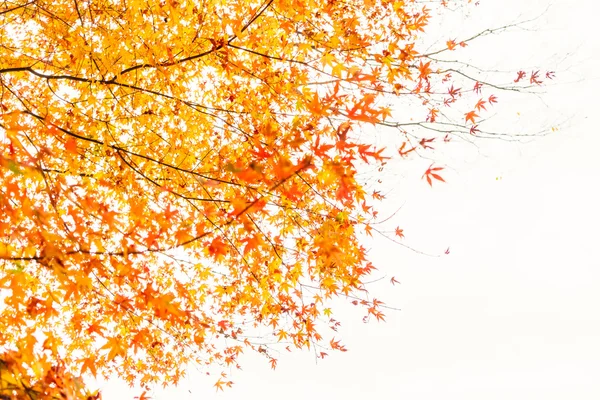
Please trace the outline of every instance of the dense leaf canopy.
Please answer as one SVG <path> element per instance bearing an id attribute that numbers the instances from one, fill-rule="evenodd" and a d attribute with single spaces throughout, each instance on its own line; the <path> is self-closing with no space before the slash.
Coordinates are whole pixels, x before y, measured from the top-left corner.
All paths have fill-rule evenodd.
<path id="1" fill-rule="evenodd" d="M 375 124 L 406 138 L 402 147 L 390 151 L 405 157 L 417 148 L 429 149 L 434 138 L 412 136 L 392 118 L 395 111 L 384 99 L 407 98 L 426 109 L 423 123 L 436 123 L 442 106 L 451 106 L 463 93 L 480 94 L 482 82 L 467 91 L 453 87 L 451 70 L 436 67 L 433 59 L 419 52 L 418 40 L 429 19 L 429 11 L 416 1 L 364 0 L 161 0 L 9 0 L 0 2 L 0 297 L 0 349 L 6 352 L 2 366 L 4 381 L 25 389 L 65 371 L 76 374 L 118 373 L 127 380 L 145 383 L 176 383 L 188 364 L 235 366 L 242 350 L 254 349 L 276 364 L 268 345 L 275 340 L 290 348 L 316 347 L 345 349 L 328 331 L 337 325 L 324 301 L 340 293 L 363 305 L 367 313 L 381 320 L 380 302 L 365 297 L 364 279 L 373 269 L 357 237 L 371 231 L 372 204 L 381 194 L 367 193 L 356 172 L 363 164 L 382 165 L 386 154 L 364 133 Z M 495 100 L 493 96 L 460 113 L 452 128 L 457 132 L 477 133 L 476 118 Z M 424 178 L 443 181 L 439 167 L 429 167 Z M 440 51 L 452 51 L 467 44 L 449 40 Z M 439 130 L 441 142 L 452 130 Z M 216 386 L 231 384 L 223 376 Z M 65 386 L 54 384 L 54 396 Z"/>

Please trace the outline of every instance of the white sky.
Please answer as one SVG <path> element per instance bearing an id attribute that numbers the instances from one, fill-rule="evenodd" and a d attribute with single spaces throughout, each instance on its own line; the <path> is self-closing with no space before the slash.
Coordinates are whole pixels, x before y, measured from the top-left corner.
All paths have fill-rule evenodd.
<path id="1" fill-rule="evenodd" d="M 371 255 L 385 279 L 370 286 L 371 292 L 402 311 L 387 313 L 387 323 L 361 323 L 362 314 L 342 306 L 336 317 L 344 321 L 340 335 L 350 351 L 346 353 L 330 352 L 330 356 L 316 364 L 312 353 L 281 354 L 277 370 L 272 371 L 265 359 L 252 355 L 242 358 L 243 371 L 233 373 L 234 387 L 223 393 L 214 393 L 214 377 L 204 378 L 193 372 L 175 389 L 157 390 L 150 394 L 155 399 L 304 399 L 312 397 L 350 400 L 370 398 L 423 400 L 564 399 L 600 399 L 600 262 L 599 258 L 600 196 L 600 144 L 598 124 L 592 122 L 600 104 L 600 44 L 596 30 L 600 7 L 594 0 L 483 0 L 463 29 L 466 33 L 512 21 L 519 16 L 537 16 L 552 3 L 550 10 L 534 25 L 536 29 L 489 40 L 479 51 L 483 59 L 500 68 L 556 68 L 559 85 L 549 87 L 543 103 L 525 95 L 510 101 L 495 118 L 500 124 L 509 120 L 535 130 L 557 119 L 571 117 L 557 133 L 526 144 L 509 144 L 494 140 L 477 143 L 480 155 L 474 155 L 472 147 L 446 149 L 454 162 L 444 176 L 448 182 L 430 188 L 416 175 L 399 176 L 389 187 L 402 188 L 392 192 L 381 213 L 386 214 L 405 204 L 394 220 L 406 231 L 406 243 L 425 252 L 440 254 L 449 246 L 451 254 L 435 257 L 419 255 L 380 238 L 373 243 Z M 101 386 L 105 399 L 131 399 L 142 391 L 132 390 L 115 380 Z M 393 288 L 388 282 L 392 275 L 402 283 Z"/>

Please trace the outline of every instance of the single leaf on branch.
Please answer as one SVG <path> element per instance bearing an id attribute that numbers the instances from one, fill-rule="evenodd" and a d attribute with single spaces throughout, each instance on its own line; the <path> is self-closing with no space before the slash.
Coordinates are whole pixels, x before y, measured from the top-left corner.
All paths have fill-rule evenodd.
<path id="1" fill-rule="evenodd" d="M 475 118 L 478 118 L 479 116 L 475 111 L 471 111 L 465 114 L 465 120 L 466 122 L 470 122 L 473 124 L 475 124 Z"/>
<path id="2" fill-rule="evenodd" d="M 425 172 L 422 177 L 426 179 L 427 183 L 431 186 L 432 186 L 432 178 L 439 181 L 444 182 L 446 181 L 436 172 L 443 170 L 445 168 L 441 167 L 433 167 L 433 163 Z"/>

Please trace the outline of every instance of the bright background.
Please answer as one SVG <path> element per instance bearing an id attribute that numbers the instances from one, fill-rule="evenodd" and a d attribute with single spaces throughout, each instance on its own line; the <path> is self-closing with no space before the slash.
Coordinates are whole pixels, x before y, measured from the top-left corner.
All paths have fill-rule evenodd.
<path id="1" fill-rule="evenodd" d="M 362 313 L 348 305 L 340 307 L 334 317 L 344 322 L 339 335 L 350 350 L 315 362 L 314 353 L 280 353 L 277 371 L 271 371 L 267 361 L 251 354 L 242 359 L 243 371 L 233 372 L 234 387 L 223 393 L 214 393 L 215 376 L 205 377 L 193 369 L 177 389 L 158 389 L 149 394 L 155 399 L 304 399 L 308 398 L 353 399 L 468 400 L 600 399 L 600 211 L 599 130 L 594 118 L 600 105 L 600 45 L 597 32 L 600 5 L 591 0 L 538 1 L 528 0 L 483 0 L 468 16 L 460 13 L 429 38 L 436 40 L 465 37 L 484 29 L 541 15 L 528 29 L 486 38 L 469 49 L 474 61 L 499 69 L 556 69 L 557 79 L 540 99 L 530 95 L 514 96 L 499 92 L 498 115 L 488 123 L 516 131 L 533 133 L 561 122 L 559 132 L 524 143 L 488 140 L 452 145 L 441 156 L 449 159 L 445 183 L 429 188 L 418 174 L 399 172 L 388 180 L 390 194 L 379 215 L 390 214 L 402 205 L 393 222 L 405 230 L 407 245 L 436 257 L 416 253 L 380 237 L 372 241 L 370 255 L 380 270 L 373 278 L 386 278 L 370 285 L 371 292 L 402 311 L 387 311 L 387 323 L 362 323 Z M 130 399 L 141 392 L 115 380 L 101 385 L 105 399 Z M 390 286 L 391 275 L 402 284 Z"/>

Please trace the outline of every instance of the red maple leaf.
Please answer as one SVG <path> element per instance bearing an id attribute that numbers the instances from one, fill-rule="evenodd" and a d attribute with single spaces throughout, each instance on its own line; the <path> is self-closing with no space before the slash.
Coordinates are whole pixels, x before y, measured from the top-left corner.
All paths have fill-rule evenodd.
<path id="1" fill-rule="evenodd" d="M 219 324 L 217 324 L 220 329 L 225 330 L 228 328 L 229 323 L 230 322 L 226 320 L 222 320 L 217 323 Z"/>
<path id="2" fill-rule="evenodd" d="M 457 88 L 455 89 L 452 84 L 452 86 L 449 88 L 448 92 L 450 96 L 454 99 L 456 95 L 459 95 L 460 89 L 461 88 Z"/>
<path id="3" fill-rule="evenodd" d="M 77 141 L 73 138 L 68 138 L 64 145 L 66 150 L 71 153 L 76 154 L 78 153 Z M 12 146 L 12 142 L 11 140 L 11 144 Z"/>
<path id="4" fill-rule="evenodd" d="M 422 138 L 419 143 L 424 149 L 434 149 L 433 147 L 428 145 L 428 143 L 432 143 L 435 139 L 436 138 L 425 139 L 427 138 Z"/>
<path id="5" fill-rule="evenodd" d="M 337 133 L 339 140 L 344 141 L 346 140 L 347 133 L 351 126 L 351 123 L 347 121 L 338 126 Z"/>
<path id="6" fill-rule="evenodd" d="M 531 75 L 530 76 L 530 83 L 533 84 L 541 85 L 542 83 L 543 82 L 539 80 L 539 70 L 537 71 L 532 71 Z"/>
<path id="7" fill-rule="evenodd" d="M 515 78 L 514 82 L 517 83 L 526 76 L 526 73 L 523 71 L 518 71 L 517 73 L 518 75 L 516 79 Z"/>

